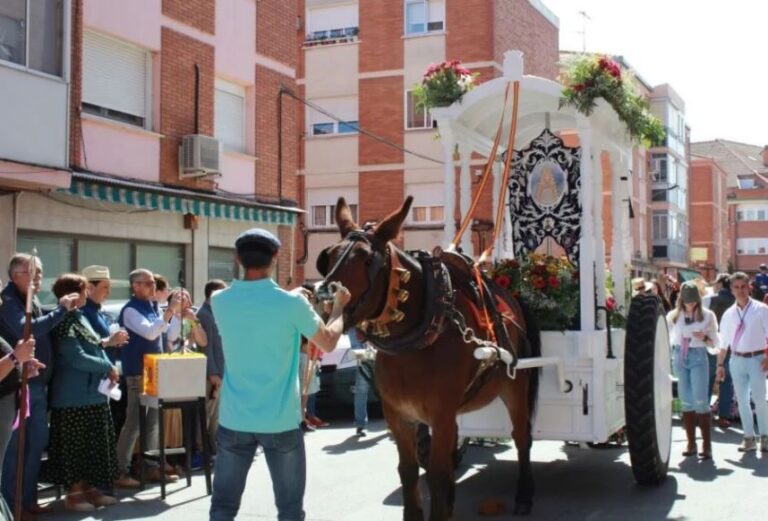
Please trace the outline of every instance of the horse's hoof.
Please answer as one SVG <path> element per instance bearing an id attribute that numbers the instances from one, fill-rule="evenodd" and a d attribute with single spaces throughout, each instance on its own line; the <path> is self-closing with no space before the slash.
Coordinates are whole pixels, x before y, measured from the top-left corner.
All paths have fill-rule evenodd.
<path id="1" fill-rule="evenodd" d="M 516 503 L 513 510 L 513 515 L 518 516 L 526 516 L 531 514 L 532 508 L 532 503 Z"/>

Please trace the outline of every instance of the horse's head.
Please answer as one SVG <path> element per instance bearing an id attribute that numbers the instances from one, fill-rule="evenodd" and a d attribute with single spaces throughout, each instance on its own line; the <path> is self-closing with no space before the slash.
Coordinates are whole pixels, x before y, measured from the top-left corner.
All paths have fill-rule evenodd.
<path id="1" fill-rule="evenodd" d="M 385 300 L 389 277 L 387 251 L 388 243 L 396 238 L 409 211 L 413 199 L 409 195 L 399 209 L 387 217 L 370 230 L 362 231 L 354 221 L 350 210 L 344 198 L 339 198 L 335 211 L 336 220 L 341 236 L 341 241 L 327 248 L 320 253 L 316 265 L 318 270 L 325 278 L 320 288 L 320 293 L 328 294 L 331 282 L 339 282 L 351 292 L 351 299 L 344 313 L 345 326 L 349 327 L 361 321 L 375 316 L 380 312 Z"/>

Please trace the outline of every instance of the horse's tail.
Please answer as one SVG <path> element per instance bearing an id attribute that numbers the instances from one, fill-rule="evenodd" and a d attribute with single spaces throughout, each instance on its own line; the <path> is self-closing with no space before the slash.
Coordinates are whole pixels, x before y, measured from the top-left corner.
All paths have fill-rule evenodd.
<path id="1" fill-rule="evenodd" d="M 541 357 L 541 332 L 535 316 L 528 305 L 521 299 L 517 299 L 521 309 L 526 325 L 526 330 L 527 348 L 520 354 L 521 358 Z M 541 368 L 530 371 L 529 390 L 529 427 L 532 432 L 537 404 L 538 392 Z"/>

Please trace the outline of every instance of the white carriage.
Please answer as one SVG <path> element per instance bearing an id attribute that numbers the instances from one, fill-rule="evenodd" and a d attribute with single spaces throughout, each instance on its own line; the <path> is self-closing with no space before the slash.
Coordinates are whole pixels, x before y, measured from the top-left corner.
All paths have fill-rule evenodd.
<path id="1" fill-rule="evenodd" d="M 465 215 L 470 208 L 472 151 L 487 157 L 491 154 L 508 83 L 519 81 L 519 106 L 515 149 L 525 147 L 546 129 L 555 134 L 566 132 L 577 135 L 581 150 L 579 203 L 581 212 L 578 251 L 580 294 L 580 331 L 542 331 L 542 357 L 520 360 L 518 368 L 542 367 L 534 435 L 536 439 L 603 443 L 622 429 L 626 429 L 634 474 L 639 483 L 657 483 L 666 477 L 671 445 L 672 401 L 670 353 L 666 322 L 654 297 L 634 299 L 630 304 L 620 289 L 615 296 L 619 305 L 629 307 L 627 330 L 607 328 L 606 314 L 600 312 L 606 301 L 605 248 L 603 238 L 603 171 L 611 171 L 612 221 L 611 273 L 616 288 L 625 288 L 629 255 L 629 215 L 627 202 L 631 195 L 632 142 L 613 109 L 602 100 L 589 118 L 570 108 L 558 108 L 563 85 L 547 79 L 523 75 L 522 52 L 510 51 L 505 54 L 503 76 L 480 85 L 450 107 L 431 110 L 438 125 L 445 163 L 445 208 L 453 209 L 456 170 L 453 156 L 457 150 L 460 157 L 459 179 L 461 215 Z M 498 399 L 481 410 L 458 416 L 460 437 L 508 438 L 512 428 L 507 412 Z M 505 223 L 494 250 L 496 257 L 513 258 L 514 250 L 509 212 L 505 212 Z M 497 161 L 494 171 L 493 205 L 508 204 L 509 189 L 500 186 L 501 161 Z M 447 218 L 444 247 L 448 245 L 456 233 L 454 219 Z M 473 251 L 467 236 L 461 244 L 465 252 Z M 610 168 L 603 168 L 607 157 Z"/>

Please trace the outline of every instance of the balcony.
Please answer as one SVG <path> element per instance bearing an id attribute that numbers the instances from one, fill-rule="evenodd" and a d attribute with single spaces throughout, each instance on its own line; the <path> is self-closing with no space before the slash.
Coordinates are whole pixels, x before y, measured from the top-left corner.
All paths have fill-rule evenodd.
<path id="1" fill-rule="evenodd" d="M 304 42 L 304 47 L 310 47 L 342 43 L 350 43 L 358 40 L 359 32 L 359 27 L 347 27 L 335 29 L 315 31 L 307 35 Z"/>
<path id="2" fill-rule="evenodd" d="M 688 262 L 688 250 L 686 246 L 677 242 L 666 240 L 654 240 L 652 250 L 652 255 L 655 260 L 667 260 L 671 262 L 686 263 Z"/>

